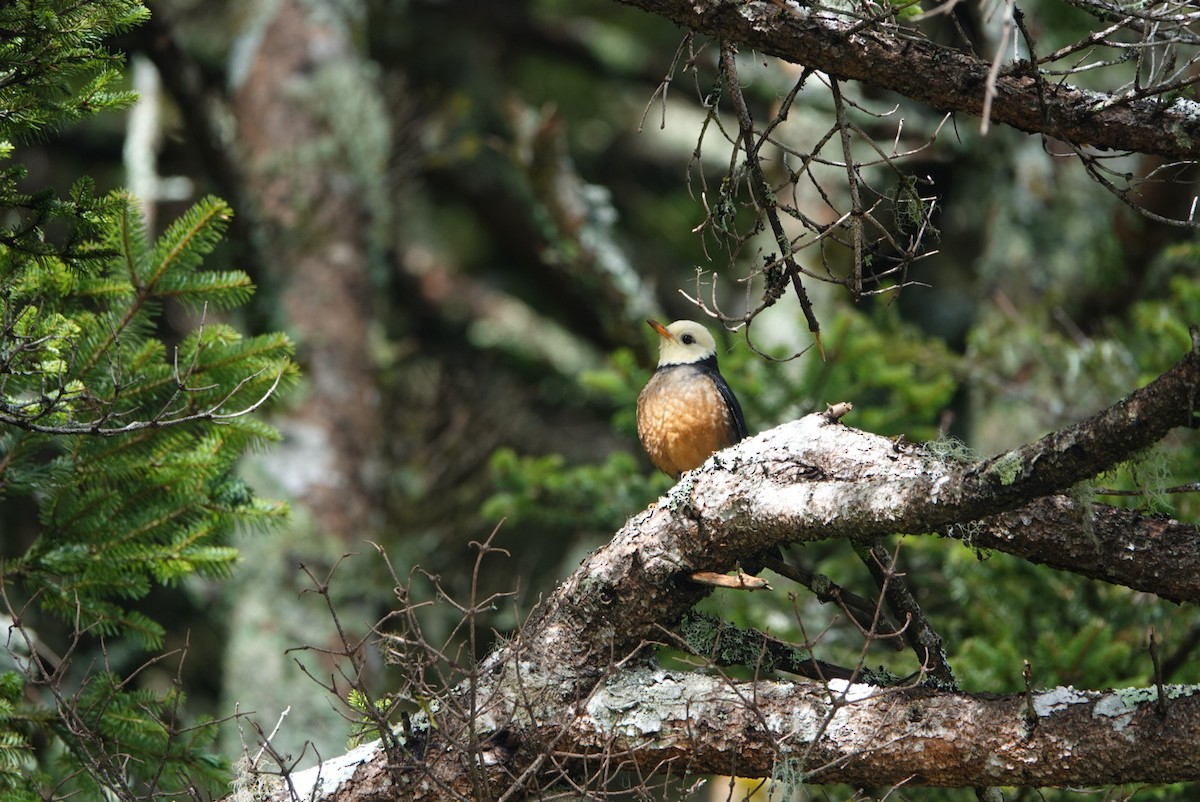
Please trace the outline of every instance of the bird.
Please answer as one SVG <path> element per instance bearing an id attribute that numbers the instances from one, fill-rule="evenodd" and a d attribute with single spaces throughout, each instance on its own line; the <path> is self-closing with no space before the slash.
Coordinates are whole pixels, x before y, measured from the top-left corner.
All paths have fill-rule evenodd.
<path id="1" fill-rule="evenodd" d="M 686 320 L 676 321 L 666 326 L 654 320 L 647 320 L 648 325 L 661 337 L 658 366 L 639 395 L 637 403 L 637 426 L 640 441 L 655 467 L 675 479 L 700 465 L 712 454 L 744 439 L 748 434 L 741 405 L 718 369 L 715 340 L 702 324 Z"/>

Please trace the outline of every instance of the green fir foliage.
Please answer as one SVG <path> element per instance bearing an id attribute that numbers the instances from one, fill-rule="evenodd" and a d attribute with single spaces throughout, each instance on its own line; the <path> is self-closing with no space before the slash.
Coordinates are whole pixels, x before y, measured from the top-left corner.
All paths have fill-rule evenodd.
<path id="1" fill-rule="evenodd" d="M 183 787 L 184 781 L 211 794 L 217 793 L 228 780 L 223 762 L 212 751 L 217 729 L 204 719 L 189 726 L 180 727 L 176 718 L 187 699 L 177 690 L 165 692 L 132 689 L 116 675 L 107 672 L 92 675 L 73 701 L 70 719 L 80 730 L 94 735 L 94 739 L 62 739 L 66 750 L 58 756 L 59 772 L 69 778 L 62 791 L 79 790 L 86 798 L 102 798 L 110 788 L 122 786 L 143 789 L 144 798 L 150 798 L 155 788 L 167 796 L 173 796 L 170 789 Z M 71 771 L 80 766 L 88 768 L 85 772 Z"/>
<path id="2" fill-rule="evenodd" d="M 37 505 L 40 530 L 25 549 L 0 561 L 0 580 L 11 600 L 22 597 L 93 638 L 131 638 L 143 648 L 159 648 L 164 628 L 136 604 L 156 586 L 172 586 L 188 575 L 217 578 L 227 575 L 238 558 L 229 540 L 236 528 L 280 521 L 286 507 L 258 498 L 234 472 L 241 455 L 278 439 L 275 431 L 248 414 L 294 380 L 290 341 L 279 333 L 246 338 L 229 325 L 208 320 L 211 310 L 243 303 L 253 288 L 243 273 L 199 270 L 201 260 L 219 238 L 231 213 L 223 201 L 210 197 L 197 204 L 151 243 L 134 202 L 121 197 L 105 233 L 114 256 L 98 271 L 60 257 L 37 257 L 0 247 L 0 503 L 19 503 L 24 497 Z M 163 717 L 183 701 L 124 688 L 115 677 L 93 675 L 68 703 L 91 716 L 80 725 L 141 759 L 148 778 L 165 764 L 193 778 L 217 771 L 213 759 L 199 754 L 212 737 L 202 725 L 184 736 L 171 732 Z M 18 787 L 37 716 L 36 708 L 25 714 L 20 727 L 6 728 L 0 708 L 0 756 L 0 767 Z M 155 337 L 165 303 L 178 302 L 197 311 L 198 327 L 172 347 Z M 81 789 L 112 782 L 94 769 L 78 777 Z M 87 746 L 66 735 L 61 742 L 71 755 Z M 102 749 L 83 765 L 102 767 Z"/>
<path id="3" fill-rule="evenodd" d="M 200 260 L 220 235 L 231 212 L 223 202 L 210 197 L 197 204 L 151 244 L 134 203 L 125 198 L 108 234 L 116 255 L 99 273 L 75 273 L 61 259 L 30 259 L 0 250 L 0 297 L 4 298 L 0 359 L 0 463 L 0 494 L 35 496 L 43 531 L 26 552 L 4 563 L 5 578 L 18 581 L 46 608 L 70 620 L 81 613 L 98 635 L 129 634 L 152 649 L 161 643 L 161 627 L 125 603 L 145 596 L 154 584 L 173 584 L 185 575 L 224 576 L 237 558 L 227 539 L 238 523 L 267 521 L 284 513 L 281 507 L 256 499 L 231 472 L 242 453 L 275 440 L 275 431 L 246 414 L 293 377 L 288 339 L 279 333 L 245 339 L 229 325 L 201 320 L 196 330 L 170 349 L 153 335 L 164 303 L 172 299 L 197 309 L 242 303 L 252 289 L 244 273 L 198 271 Z"/>
<path id="4" fill-rule="evenodd" d="M 80 178 L 66 198 L 24 190 L 15 145 L 97 112 L 129 104 L 133 94 L 119 89 L 121 58 L 103 48 L 103 40 L 147 18 L 143 3 L 123 0 L 89 3 L 19 0 L 0 9 L 0 281 L 0 589 L 10 621 L 21 618 L 0 655 L 0 799 L 179 797 L 218 792 L 228 773 L 211 749 L 216 727 L 188 716 L 182 692 L 139 688 L 138 671 L 125 678 L 111 668 L 114 657 L 161 646 L 165 630 L 142 601 L 156 587 L 172 587 L 188 576 L 223 578 L 238 560 L 230 538 L 236 529 L 280 521 L 286 507 L 257 497 L 235 471 L 241 455 L 277 440 L 277 433 L 252 415 L 295 379 L 291 342 L 280 333 L 245 337 L 217 315 L 247 301 L 254 288 L 244 272 L 203 270 L 203 261 L 221 239 L 232 212 L 219 198 L 203 198 L 156 238 L 149 235 L 138 204 L 120 192 L 97 198 L 92 181 Z M 34 622 L 50 631 L 57 617 L 71 638 L 65 658 L 40 641 Z M 177 339 L 163 319 L 168 306 L 182 309 L 196 324 Z M 102 648 L 103 662 L 69 671 L 72 656 Z M 36 526 L 15 526 L 36 509 Z"/>
<path id="5" fill-rule="evenodd" d="M 628 452 L 613 452 L 602 463 L 568 466 L 562 455 L 520 456 L 510 448 L 503 448 L 493 454 L 490 465 L 496 492 L 484 505 L 480 514 L 491 520 L 504 519 L 575 536 L 614 531 L 633 513 L 642 508 L 660 492 L 664 491 L 671 485 L 665 476 L 647 480 L 634 457 Z"/>
<path id="6" fill-rule="evenodd" d="M 15 145 L 104 111 L 126 107 L 135 100 L 134 93 L 121 88 L 123 57 L 106 49 L 103 41 L 144 21 L 150 13 L 140 0 L 105 0 L 83 3 L 66 0 L 14 0 L 0 5 L 0 116 L 0 246 L 32 256 L 59 256 L 71 261 L 73 268 L 95 267 L 103 257 L 99 234 L 116 200 L 96 197 L 91 179 L 81 177 L 65 199 L 48 190 L 26 191 L 19 186 L 27 173 L 20 164 L 9 164 Z"/>
<path id="7" fill-rule="evenodd" d="M 72 0 L 13 0 L 0 6 L 0 69 L 6 77 L 0 86 L 0 131 L 5 139 L 17 132 L 27 136 L 83 119 L 100 111 L 128 106 L 135 98 L 134 93 L 116 88 L 120 83 L 123 58 L 104 47 L 105 39 L 126 31 L 149 18 L 149 11 L 141 0 L 106 0 L 83 3 Z"/>

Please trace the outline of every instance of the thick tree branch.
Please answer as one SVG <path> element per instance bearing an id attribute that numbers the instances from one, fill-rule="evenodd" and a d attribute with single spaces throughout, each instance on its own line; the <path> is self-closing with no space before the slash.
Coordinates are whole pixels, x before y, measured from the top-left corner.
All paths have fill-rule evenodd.
<path id="1" fill-rule="evenodd" d="M 994 549 L 1033 562 L 1146 592 L 1177 603 L 1200 601 L 1200 530 L 1194 525 L 1182 523 L 1163 515 L 1143 515 L 1134 510 L 1086 504 L 1067 496 L 1059 495 L 1041 499 L 1011 512 L 951 528 L 945 533 L 975 548 Z"/>
<path id="2" fill-rule="evenodd" d="M 960 786 L 991 784 L 1036 786 L 1115 782 L 1158 782 L 1200 778 L 1200 754 L 1192 747 L 1200 733 L 1200 697 L 1187 688 L 1168 687 L 1167 718 L 1156 715 L 1153 688 L 1100 693 L 1058 688 L 1033 694 L 1034 721 L 1027 720 L 1024 694 L 992 695 L 936 692 L 917 688 L 885 690 L 862 684 L 793 682 L 730 683 L 718 677 L 642 669 L 603 684 L 570 725 L 569 742 L 562 746 L 581 753 L 607 748 L 648 769 L 666 765 L 678 771 L 732 767 L 742 776 L 787 776 L 783 762 L 794 761 L 793 776 L 804 781 L 883 785 L 900 784 Z"/>
<path id="3" fill-rule="evenodd" d="M 1193 351 L 1157 380 L 1094 417 L 1002 456 L 969 464 L 949 462 L 923 450 L 841 425 L 820 413 L 776 428 L 717 454 L 656 503 L 632 518 L 608 545 L 590 555 L 534 613 L 516 639 L 500 647 L 473 672 L 467 686 L 441 700 L 437 729 L 388 756 L 367 752 L 351 767 L 330 764 L 321 770 L 340 773 L 336 798 L 372 799 L 403 782 L 416 798 L 478 797 L 481 787 L 505 788 L 517 778 L 524 789 L 588 771 L 729 772 L 768 777 L 784 767 L 808 781 L 838 781 L 880 785 L 903 782 L 968 786 L 1180 781 L 1200 779 L 1200 704 L 1190 688 L 1174 689 L 1163 718 L 1153 690 L 1099 693 L 1060 689 L 1033 696 L 979 696 L 930 688 L 886 689 L 865 685 L 765 682 L 738 684 L 705 675 L 669 675 L 648 664 L 645 648 L 671 630 L 708 590 L 686 580 L 694 570 L 722 571 L 782 543 L 833 538 L 859 540 L 899 532 L 932 533 L 958 523 L 989 519 L 971 543 L 1019 552 L 1029 559 L 1153 591 L 1167 575 L 1196 574 L 1200 540 L 1190 531 L 1098 510 L 1091 535 L 1079 524 L 1068 526 L 1076 558 L 1045 553 L 1060 543 L 1019 516 L 1066 514 L 1059 500 L 1036 501 L 1112 467 L 1179 426 L 1195 426 L 1200 388 L 1200 357 Z M 1199 602 L 1194 580 L 1164 583 L 1172 598 Z"/>
<path id="4" fill-rule="evenodd" d="M 787 777 L 798 783 L 836 782 L 881 786 L 901 784 L 947 786 L 997 785 L 1052 786 L 1140 782 L 1157 783 L 1200 779 L 1200 695 L 1195 687 L 1167 686 L 1166 716 L 1159 715 L 1155 688 L 1098 692 L 1059 687 L 1030 695 L 948 693 L 919 688 L 884 689 L 862 684 L 771 681 L 735 682 L 701 673 L 682 674 L 643 666 L 612 675 L 585 699 L 565 705 L 536 685 L 527 685 L 515 716 L 501 721 L 489 712 L 481 717 L 491 735 L 474 754 L 455 746 L 451 734 L 439 729 L 409 740 L 408 748 L 425 756 L 424 763 L 399 755 L 389 761 L 378 741 L 290 778 L 298 799 L 376 800 L 403 798 L 415 801 L 476 798 L 464 764 L 475 758 L 495 799 L 514 786 L 517 765 L 533 766 L 522 782 L 530 789 L 557 782 L 563 773 L 603 781 L 625 770 L 643 774 L 730 772 L 749 777 Z M 488 711 L 508 706 L 491 704 L 505 695 L 498 687 L 479 688 Z M 288 799 L 289 790 L 277 786 L 273 798 Z"/>
<path id="5" fill-rule="evenodd" d="M 1093 466 L 1113 465 L 1126 460 L 1158 441 L 1175 427 L 1200 428 L 1200 351 L 1195 344 L 1193 350 L 1170 370 L 1150 384 L 1089 419 L 1046 436 L 1040 440 L 985 461 L 972 471 L 973 476 L 963 484 L 962 492 L 968 495 L 980 493 L 1025 500 L 1069 487 L 1080 480 L 1094 476 L 1106 469 Z"/>
<path id="6" fill-rule="evenodd" d="M 619 0 L 705 34 L 840 77 L 899 93 L 939 110 L 981 115 L 988 86 L 989 61 L 915 37 L 911 30 L 884 23 L 866 26 L 859 20 L 794 2 L 710 0 Z M 1194 159 L 1200 150 L 1200 103 L 1180 98 L 1170 102 L 1159 98 L 1125 99 L 1040 78 L 1029 63 L 1023 60 L 1003 67 L 994 83 L 989 119 L 1028 132 L 1048 135 L 1080 146 L 1155 154 L 1174 159 Z"/>

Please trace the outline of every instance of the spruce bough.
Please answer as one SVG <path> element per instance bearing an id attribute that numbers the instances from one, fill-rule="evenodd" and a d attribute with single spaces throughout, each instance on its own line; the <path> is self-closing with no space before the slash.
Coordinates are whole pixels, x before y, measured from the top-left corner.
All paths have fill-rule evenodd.
<path id="1" fill-rule="evenodd" d="M 285 504 L 260 499 L 236 473 L 239 458 L 279 437 L 257 414 L 297 377 L 290 340 L 280 333 L 244 337 L 222 314 L 246 302 L 255 288 L 243 271 L 204 269 L 204 260 L 221 239 L 233 212 L 223 200 L 204 197 L 157 237 L 150 236 L 136 200 L 121 192 L 98 195 L 90 178 L 80 178 L 66 196 L 27 188 L 18 145 L 101 111 L 128 106 L 136 97 L 119 88 L 123 59 L 102 43 L 148 18 L 144 3 L 128 0 L 69 3 L 58 0 L 18 0 L 0 8 L 0 234 L 0 626 L 0 797 L 6 800 L 119 799 L 189 796 L 202 787 L 215 794 L 229 778 L 226 764 L 211 751 L 216 726 L 190 714 L 178 681 L 166 690 L 141 688 L 141 669 L 155 663 L 166 633 L 141 602 L 156 587 L 175 586 L 187 576 L 218 578 L 229 574 L 238 558 L 230 537 L 237 528 L 269 525 L 287 514 Z M 190 333 L 170 334 L 163 315 L 169 307 L 183 308 L 195 322 Z"/>

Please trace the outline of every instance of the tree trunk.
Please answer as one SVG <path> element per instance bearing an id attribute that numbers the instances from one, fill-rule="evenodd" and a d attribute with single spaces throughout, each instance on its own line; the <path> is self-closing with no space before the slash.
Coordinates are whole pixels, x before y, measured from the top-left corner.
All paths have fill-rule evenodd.
<path id="1" fill-rule="evenodd" d="M 289 460 L 280 461 L 291 497 L 302 501 L 325 536 L 356 543 L 371 526 L 374 490 L 370 470 L 380 436 L 379 395 L 368 351 L 367 330 L 373 317 L 368 262 L 372 210 L 367 205 L 371 195 L 353 164 L 355 141 L 346 141 L 337 123 L 339 89 L 351 81 L 359 57 L 332 9 L 325 9 L 323 19 L 301 0 L 283 0 L 273 10 L 234 97 L 238 136 L 250 182 L 258 201 L 258 212 L 267 229 L 274 281 L 279 281 L 289 330 L 301 333 L 299 357 L 311 389 L 281 425 L 289 439 Z M 362 131 L 364 142 L 378 133 Z"/>
<path id="2" fill-rule="evenodd" d="M 287 531 L 271 538 L 246 537 L 239 545 L 244 561 L 234 581 L 223 691 L 227 706 L 253 712 L 259 727 L 270 732 L 278 717 L 288 716 L 277 738 L 280 749 L 299 756 L 311 747 L 327 754 L 344 747 L 350 725 L 316 693 L 312 677 L 328 677 L 333 659 L 319 652 L 299 655 L 288 651 L 298 643 L 332 645 L 338 636 L 330 621 L 313 618 L 306 599 L 298 595 L 297 563 L 322 576 L 348 551 L 360 548 L 377 524 L 379 506 L 377 456 L 382 440 L 380 398 L 367 335 L 375 313 L 369 268 L 374 220 L 387 206 L 376 201 L 387 171 L 388 125 L 376 88 L 336 4 L 317 0 L 261 1 L 242 10 L 253 29 L 242 33 L 241 71 L 234 74 L 233 109 L 248 198 L 253 199 L 268 270 L 260 296 L 282 308 L 285 320 L 274 323 L 298 334 L 297 355 L 306 382 L 284 415 L 273 421 L 285 437 L 280 446 L 247 468 L 264 496 L 286 497 L 293 510 Z M 359 586 L 354 581 L 345 586 L 346 604 L 363 602 Z"/>

